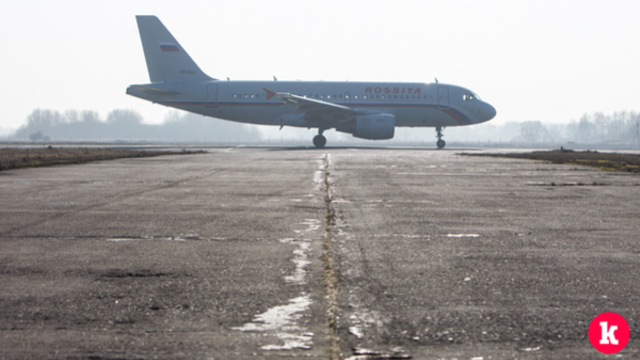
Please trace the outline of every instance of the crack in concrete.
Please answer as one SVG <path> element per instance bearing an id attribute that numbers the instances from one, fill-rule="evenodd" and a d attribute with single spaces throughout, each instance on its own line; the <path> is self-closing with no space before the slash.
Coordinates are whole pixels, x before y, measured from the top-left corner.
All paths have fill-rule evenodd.
<path id="1" fill-rule="evenodd" d="M 328 354 L 330 360 L 337 360 L 342 359 L 337 331 L 337 319 L 338 305 L 337 301 L 338 289 L 338 283 L 334 267 L 334 261 L 332 251 L 332 231 L 335 226 L 335 211 L 332 205 L 332 200 L 330 176 L 330 155 L 326 153 L 322 159 L 322 178 L 321 187 L 325 194 L 325 204 L 326 208 L 325 221 L 325 232 L 323 236 L 323 253 L 321 257 L 324 266 L 323 279 L 326 294 L 325 296 L 327 303 L 327 322 Z"/>

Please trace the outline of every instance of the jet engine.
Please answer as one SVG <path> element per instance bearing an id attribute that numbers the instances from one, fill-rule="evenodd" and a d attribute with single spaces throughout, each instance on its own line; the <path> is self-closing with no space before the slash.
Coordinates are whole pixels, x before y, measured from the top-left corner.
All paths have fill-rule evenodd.
<path id="1" fill-rule="evenodd" d="M 336 130 L 341 132 L 350 133 L 355 137 L 372 140 L 377 140 L 390 139 L 394 137 L 395 123 L 395 117 L 394 115 L 382 113 L 383 114 L 377 114 L 356 116 L 353 120 L 344 123 L 337 126 Z"/>

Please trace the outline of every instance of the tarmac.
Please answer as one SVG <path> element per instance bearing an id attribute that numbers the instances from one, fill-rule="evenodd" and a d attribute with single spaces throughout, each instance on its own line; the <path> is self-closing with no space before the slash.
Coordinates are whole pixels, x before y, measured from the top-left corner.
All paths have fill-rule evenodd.
<path id="1" fill-rule="evenodd" d="M 398 148 L 266 148 L 212 147 L 204 154 L 114 160 L 86 164 L 0 172 L 0 359 L 405 359 L 631 359 L 640 357 L 640 233 L 640 176 L 569 165 L 559 165 L 527 160 L 461 156 L 456 149 Z M 631 340 L 617 355 L 602 355 L 589 343 L 588 328 L 594 317 L 603 312 L 615 312 L 627 319 Z"/>

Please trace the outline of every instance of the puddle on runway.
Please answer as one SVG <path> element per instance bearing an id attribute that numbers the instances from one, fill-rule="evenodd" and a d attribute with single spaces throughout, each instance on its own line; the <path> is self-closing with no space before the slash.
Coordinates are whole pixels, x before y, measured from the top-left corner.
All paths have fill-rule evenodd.
<path id="1" fill-rule="evenodd" d="M 285 282 L 297 285 L 306 284 L 306 266 L 312 263 L 308 259 L 308 254 L 311 248 L 311 240 L 304 238 L 305 236 L 318 230 L 321 226 L 321 222 L 316 219 L 304 219 L 306 220 L 300 224 L 305 226 L 308 228 L 301 230 L 295 230 L 296 235 L 303 239 L 284 239 L 280 242 L 287 242 L 299 245 L 297 249 L 293 251 L 294 257 L 292 260 L 296 267 L 292 275 L 285 276 Z"/>
<path id="2" fill-rule="evenodd" d="M 259 332 L 267 336 L 275 337 L 280 340 L 280 344 L 270 344 L 261 346 L 261 350 L 276 350 L 311 349 L 313 342 L 313 333 L 307 331 L 305 327 L 299 324 L 299 321 L 312 304 L 311 296 L 303 292 L 297 297 L 289 300 L 287 304 L 273 307 L 261 314 L 255 316 L 252 322 L 245 324 L 241 327 L 233 327 L 234 330 L 246 332 Z M 298 247 L 293 251 L 293 262 L 295 266 L 294 273 L 284 276 L 285 283 L 295 286 L 307 284 L 307 266 L 311 264 L 309 257 L 312 250 L 310 236 L 319 237 L 314 233 L 321 229 L 323 222 L 317 219 L 306 219 L 300 224 L 305 227 L 300 230 L 294 230 L 295 237 L 279 240 L 283 243 L 289 243 Z M 314 181 L 320 191 L 325 185 L 325 164 L 329 161 L 328 154 L 318 160 L 318 169 L 314 174 Z M 317 195 L 310 194 L 304 197 L 305 201 L 314 199 Z M 304 199 L 288 199 L 293 202 L 302 202 Z"/>
<path id="3" fill-rule="evenodd" d="M 369 348 L 355 347 L 353 349 L 354 355 L 345 360 L 364 360 L 387 359 L 412 359 L 411 355 L 407 354 L 405 350 L 401 347 L 397 347 L 389 349 L 375 349 Z"/>
<path id="4" fill-rule="evenodd" d="M 301 296 L 289 300 L 289 304 L 272 307 L 265 312 L 254 317 L 253 321 L 232 329 L 247 332 L 260 332 L 267 336 L 277 337 L 283 343 L 263 345 L 261 350 L 278 350 L 311 349 L 313 342 L 313 333 L 309 332 L 303 326 L 299 325 L 298 321 L 313 303 L 310 296 L 302 292 Z M 293 274 L 284 276 L 285 283 L 293 285 L 303 285 L 307 283 L 307 266 L 312 263 L 308 260 L 311 249 L 311 240 L 305 237 L 321 228 L 321 222 L 316 219 L 306 219 L 301 224 L 307 228 L 300 230 L 295 230 L 296 238 L 289 238 L 278 240 L 282 243 L 297 245 L 297 249 L 293 250 L 294 256 L 292 262 L 296 265 Z"/>
<path id="5" fill-rule="evenodd" d="M 324 170 L 316 170 L 314 174 L 314 182 L 320 187 L 322 187 L 322 185 L 324 182 Z"/>
<path id="6" fill-rule="evenodd" d="M 352 202 L 344 199 L 338 198 L 334 199 L 332 201 L 333 204 L 348 204 Z"/>
<path id="7" fill-rule="evenodd" d="M 317 159 L 318 169 L 314 173 L 314 181 L 318 186 L 317 190 L 324 191 L 325 183 L 325 174 L 328 168 L 331 164 L 331 159 L 330 154 L 327 153 Z"/>
<path id="8" fill-rule="evenodd" d="M 303 236 L 306 234 L 313 232 L 317 230 L 321 227 L 321 223 L 319 220 L 315 219 L 304 219 L 306 220 L 300 224 L 307 226 L 307 228 L 302 230 L 294 230 L 295 234 L 299 236 Z"/>
<path id="9" fill-rule="evenodd" d="M 112 238 L 106 239 L 106 241 L 113 242 L 139 241 L 173 241 L 184 242 L 187 240 L 186 239 L 179 237 L 140 237 L 138 238 Z"/>
<path id="10" fill-rule="evenodd" d="M 270 334 L 282 340 L 285 343 L 281 345 L 265 345 L 260 348 L 264 350 L 288 350 L 297 348 L 300 349 L 311 349 L 313 334 L 305 331 L 307 330 L 297 324 L 297 320 L 301 318 L 303 312 L 307 310 L 312 303 L 312 301 L 309 295 L 305 295 L 289 300 L 289 304 L 274 307 L 261 314 L 255 316 L 253 322 L 232 329 L 247 332 L 263 332 Z"/>
<path id="11" fill-rule="evenodd" d="M 381 314 L 377 311 L 372 311 L 363 307 L 359 302 L 353 302 L 349 305 L 355 309 L 354 313 L 349 317 L 350 325 L 348 329 L 350 333 L 359 339 L 363 339 L 367 331 L 377 332 L 384 328 L 384 323 Z M 350 298 L 353 298 L 354 294 L 350 294 Z"/>
<path id="12" fill-rule="evenodd" d="M 425 238 L 430 238 L 430 235 L 425 235 L 407 234 L 374 234 L 373 237 L 396 237 L 412 239 Z"/>
<path id="13" fill-rule="evenodd" d="M 307 254 L 310 249 L 310 244 L 309 240 L 285 239 L 281 240 L 281 242 L 292 243 L 297 244 L 299 248 L 293 251 L 295 256 L 292 260 L 296 267 L 292 275 L 288 275 L 284 277 L 286 283 L 290 283 L 296 285 L 301 285 L 306 283 L 306 266 L 312 263 L 308 260 L 308 256 Z"/>
<path id="14" fill-rule="evenodd" d="M 144 241 L 174 241 L 183 242 L 196 240 L 201 241 L 225 241 L 230 239 L 224 238 L 204 238 L 196 234 L 185 234 L 183 235 L 170 237 L 156 236 L 125 237 L 119 238 L 109 238 L 105 240 L 111 242 Z M 260 241 L 260 239 L 256 239 L 254 240 Z"/>

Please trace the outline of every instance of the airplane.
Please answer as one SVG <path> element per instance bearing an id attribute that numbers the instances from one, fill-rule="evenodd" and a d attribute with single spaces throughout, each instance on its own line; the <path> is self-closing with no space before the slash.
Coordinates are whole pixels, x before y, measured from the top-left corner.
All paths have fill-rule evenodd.
<path id="1" fill-rule="evenodd" d="M 330 129 L 352 134 L 353 137 L 374 140 L 390 139 L 394 137 L 395 127 L 435 127 L 437 140 L 436 144 L 439 149 L 445 148 L 442 130 L 449 126 L 465 126 L 485 122 L 495 117 L 496 111 L 494 107 L 482 100 L 473 92 L 462 87 L 440 83 L 393 82 L 278 81 L 274 76 L 274 81 L 238 81 L 214 79 L 204 73 L 156 16 L 136 16 L 139 31 L 150 80 L 148 84 L 131 85 L 126 89 L 127 94 L 162 105 L 221 119 L 252 124 L 301 127 L 319 129 L 313 140 L 315 147 L 322 148 L 327 144 L 323 132 Z"/>

